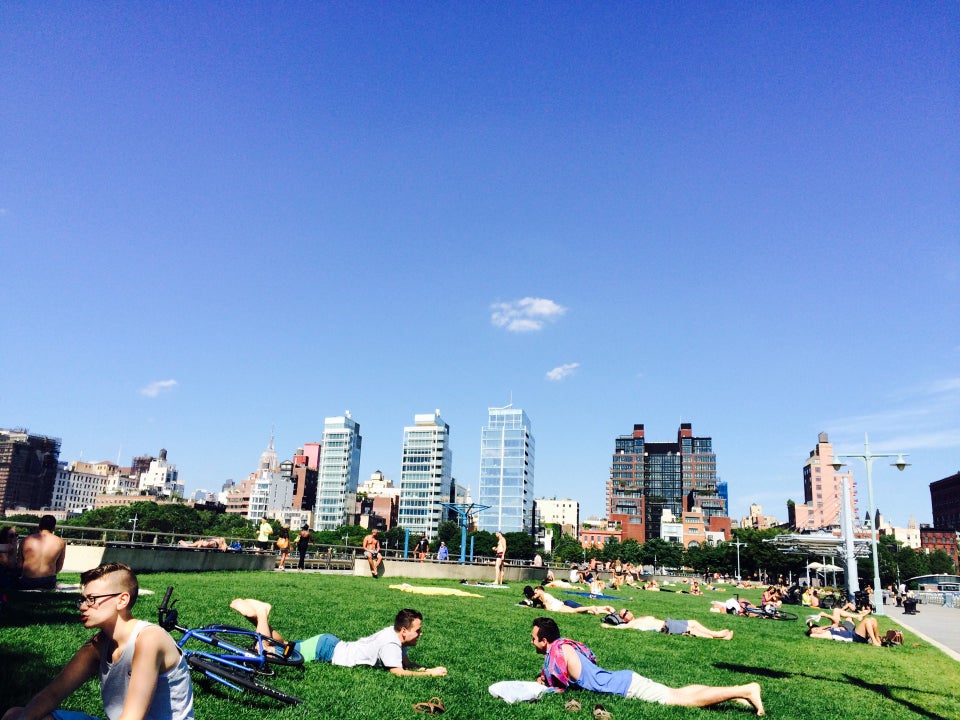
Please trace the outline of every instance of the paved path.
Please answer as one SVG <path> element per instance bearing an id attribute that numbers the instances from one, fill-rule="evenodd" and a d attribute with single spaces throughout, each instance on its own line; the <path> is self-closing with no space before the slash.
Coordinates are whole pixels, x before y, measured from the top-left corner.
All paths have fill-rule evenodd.
<path id="1" fill-rule="evenodd" d="M 955 660 L 960 661 L 960 608 L 954 608 L 932 604 L 918 604 L 916 615 L 904 614 L 902 608 L 894 606 L 884 606 L 888 617 L 909 631 L 942 650 Z"/>

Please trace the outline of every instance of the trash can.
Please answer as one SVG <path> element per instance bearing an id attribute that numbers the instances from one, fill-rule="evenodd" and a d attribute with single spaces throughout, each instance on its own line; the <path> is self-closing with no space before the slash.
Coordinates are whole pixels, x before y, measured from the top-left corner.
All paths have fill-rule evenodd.
<path id="1" fill-rule="evenodd" d="M 908 597 L 903 599 L 904 614 L 917 614 L 917 599 Z"/>

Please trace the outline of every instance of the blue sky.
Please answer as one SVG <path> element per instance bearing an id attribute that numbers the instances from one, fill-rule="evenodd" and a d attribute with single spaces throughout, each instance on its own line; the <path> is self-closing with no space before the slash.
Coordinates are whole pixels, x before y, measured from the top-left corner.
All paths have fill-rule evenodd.
<path id="1" fill-rule="evenodd" d="M 0 6 L 0 244 L 3 254 L 0 424 L 63 438 L 62 459 L 121 460 L 165 448 L 191 490 L 249 474 L 274 429 L 281 458 L 322 434 L 323 418 L 350 410 L 364 434 L 361 480 L 377 469 L 398 480 L 402 428 L 438 407 L 451 428 L 456 479 L 477 489 L 480 432 L 488 407 L 512 403 L 528 411 L 536 440 L 536 494 L 580 499 L 583 516 L 601 512 L 615 437 L 644 422 L 650 440 L 671 441 L 681 421 L 712 438 L 735 518 L 753 501 L 783 520 L 787 498 L 802 500 L 802 464 L 823 430 L 841 451 L 861 452 L 866 432 L 875 451 L 905 451 L 913 465 L 902 475 L 880 462 L 873 473 L 878 506 L 892 522 L 931 521 L 928 484 L 960 470 L 960 131 L 960 15 L 956 3 L 419 3 L 7 3 Z"/>

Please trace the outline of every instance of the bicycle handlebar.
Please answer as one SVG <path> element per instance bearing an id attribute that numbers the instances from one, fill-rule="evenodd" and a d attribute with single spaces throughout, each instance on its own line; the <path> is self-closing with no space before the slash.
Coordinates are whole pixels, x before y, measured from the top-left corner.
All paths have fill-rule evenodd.
<path id="1" fill-rule="evenodd" d="M 160 611 L 165 611 L 168 607 L 168 603 L 172 595 L 174 589 L 173 586 L 168 586 L 159 607 Z"/>

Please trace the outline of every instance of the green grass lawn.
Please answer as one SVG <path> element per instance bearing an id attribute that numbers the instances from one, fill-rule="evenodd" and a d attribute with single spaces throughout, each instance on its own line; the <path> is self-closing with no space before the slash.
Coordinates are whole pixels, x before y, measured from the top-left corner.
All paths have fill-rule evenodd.
<path id="1" fill-rule="evenodd" d="M 343 668 L 314 663 L 302 669 L 281 668 L 272 683 L 304 699 L 300 706 L 286 706 L 265 698 L 238 694 L 194 677 L 197 720 L 260 720 L 264 718 L 415 718 L 411 705 L 437 695 L 443 698 L 450 718 L 590 718 L 594 704 L 601 701 L 616 719 L 644 718 L 751 717 L 750 711 L 730 703 L 711 709 L 668 708 L 641 702 L 580 692 L 547 695 L 534 704 L 508 705 L 488 695 L 487 686 L 504 679 L 534 679 L 542 662 L 530 644 L 530 625 L 537 612 L 516 605 L 523 587 L 516 585 L 507 590 L 466 587 L 483 597 L 469 598 L 415 595 L 388 589 L 393 580 L 290 573 L 240 573 L 142 574 L 141 585 L 157 594 L 141 596 L 134 611 L 138 617 L 156 621 L 156 609 L 167 585 L 175 585 L 181 623 L 190 626 L 214 623 L 244 624 L 227 605 L 234 596 L 256 597 L 273 603 L 273 625 L 291 640 L 329 631 L 348 641 L 386 627 L 400 607 L 415 607 L 423 613 L 425 632 L 410 657 L 419 664 L 447 666 L 448 677 L 401 678 L 370 668 Z M 709 613 L 709 600 L 729 597 L 718 593 L 700 598 L 679 593 L 618 592 L 633 613 L 697 619 L 711 628 L 731 627 L 736 635 L 730 642 L 605 629 L 590 615 L 555 615 L 562 633 L 587 643 L 606 669 L 630 668 L 673 687 L 693 683 L 729 685 L 760 681 L 768 715 L 773 718 L 815 720 L 841 718 L 957 720 L 960 716 L 960 664 L 906 632 L 903 647 L 881 648 L 805 638 L 803 621 L 781 622 Z M 0 686 L 0 710 L 24 702 L 58 671 L 90 633 L 79 625 L 71 594 L 33 594 L 17 597 L 0 616 L 0 649 L 5 676 Z M 85 685 L 64 706 L 102 716 L 98 684 Z M 573 696 L 584 705 L 580 713 L 565 712 L 562 705 Z M 413 581 L 417 585 L 461 587 L 454 581 Z M 881 631 L 895 625 L 880 617 Z M 556 589 L 557 597 L 573 598 Z"/>

